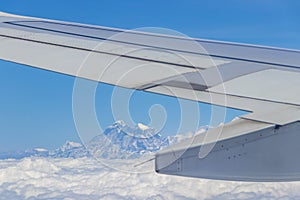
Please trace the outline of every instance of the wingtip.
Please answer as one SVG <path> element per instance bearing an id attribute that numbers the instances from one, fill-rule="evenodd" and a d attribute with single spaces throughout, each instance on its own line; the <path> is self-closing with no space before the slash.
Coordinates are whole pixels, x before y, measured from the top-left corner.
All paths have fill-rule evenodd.
<path id="1" fill-rule="evenodd" d="M 0 17 L 8 17 L 21 18 L 26 18 L 28 17 L 13 14 L 8 13 L 4 12 L 1 12 L 0 10 Z"/>
<path id="2" fill-rule="evenodd" d="M 3 17 L 10 17 L 14 15 L 4 12 L 1 12 L 0 10 L 0 16 Z"/>

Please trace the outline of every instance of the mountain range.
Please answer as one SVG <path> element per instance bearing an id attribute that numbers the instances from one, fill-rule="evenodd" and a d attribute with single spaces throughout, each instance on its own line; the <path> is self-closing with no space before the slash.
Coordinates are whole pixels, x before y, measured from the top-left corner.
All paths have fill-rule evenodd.
<path id="1" fill-rule="evenodd" d="M 19 159 L 32 156 L 39 157 L 68 158 L 92 157 L 91 156 L 110 159 L 128 159 L 137 158 L 142 155 L 156 152 L 168 146 L 193 136 L 192 133 L 182 135 L 168 136 L 163 136 L 155 129 L 139 123 L 133 127 L 128 126 L 125 122 L 120 120 L 108 127 L 103 133 L 98 135 L 85 145 L 85 146 L 79 143 L 68 141 L 63 145 L 61 147 L 54 150 L 49 150 L 42 148 L 29 149 L 29 150 L 13 152 L 0 153 L 0 159 L 5 159 L 10 158 Z M 203 127 L 200 132 L 208 129 L 208 127 Z"/>

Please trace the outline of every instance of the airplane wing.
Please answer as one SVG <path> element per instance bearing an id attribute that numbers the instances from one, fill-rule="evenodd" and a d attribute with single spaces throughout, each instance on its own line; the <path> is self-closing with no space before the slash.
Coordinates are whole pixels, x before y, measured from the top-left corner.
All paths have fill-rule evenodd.
<path id="1" fill-rule="evenodd" d="M 300 180 L 300 157 L 296 155 L 300 150 L 300 138 L 298 121 L 300 117 L 300 90 L 296 88 L 300 85 L 300 51 L 267 47 L 188 38 L 179 35 L 175 36 L 137 31 L 133 31 L 73 23 L 11 15 L 4 13 L 0 13 L 0 59 L 78 77 L 128 88 L 223 106 L 249 111 L 249 113 L 232 122 L 210 130 L 191 139 L 165 149 L 155 155 L 155 169 L 159 173 L 195 177 L 230 180 L 253 181 L 283 181 Z"/>

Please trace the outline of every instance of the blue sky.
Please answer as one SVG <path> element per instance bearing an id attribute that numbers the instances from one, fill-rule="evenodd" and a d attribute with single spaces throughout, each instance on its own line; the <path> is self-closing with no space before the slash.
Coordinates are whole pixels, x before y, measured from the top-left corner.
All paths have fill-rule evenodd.
<path id="1" fill-rule="evenodd" d="M 277 0 L 253 1 L 240 1 L 236 0 L 222 1 L 160 1 L 156 0 L 148 1 L 107 1 L 33 0 L 28 1 L 10 0 L 2 0 L 0 4 L 0 11 L 23 15 L 67 21 L 128 29 L 133 29 L 143 27 L 161 27 L 175 30 L 192 37 L 281 47 L 300 49 L 300 16 L 299 11 L 300 1 L 281 1 Z M 72 115 L 72 94 L 74 78 L 67 76 L 26 67 L 12 63 L 0 61 L 0 83 L 1 87 L 0 110 L 0 151 L 19 150 L 36 147 L 56 148 L 68 140 L 79 141 Z M 165 107 L 168 117 L 166 125 L 163 130 L 164 134 L 176 133 L 180 119 L 178 103 L 175 99 L 142 93 L 136 93 L 130 104 L 130 111 L 135 122 L 149 123 L 148 111 L 151 105 L 159 103 Z M 97 102 L 96 107 L 99 120 L 103 127 L 110 125 L 114 121 L 110 109 L 110 96 L 113 88 L 102 84 L 97 91 L 96 98 Z M 209 109 L 207 105 L 200 104 L 201 121 L 199 125 L 206 125 L 209 120 Z M 228 119 L 241 113 L 230 109 Z"/>

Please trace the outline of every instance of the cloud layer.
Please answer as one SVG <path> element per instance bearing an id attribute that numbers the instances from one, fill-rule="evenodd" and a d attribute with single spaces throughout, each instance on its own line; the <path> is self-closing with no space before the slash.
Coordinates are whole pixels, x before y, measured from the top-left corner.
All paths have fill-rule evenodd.
<path id="1" fill-rule="evenodd" d="M 75 159 L 67 158 L 40 158 L 33 157 L 20 160 L 9 159 L 0 161 L 0 199 L 63 199 L 67 200 L 74 199 L 146 199 L 150 200 L 173 199 L 276 199 L 300 199 L 300 182 L 282 183 L 250 183 L 219 181 L 178 177 L 161 175 L 154 173 L 128 173 L 122 172 L 105 167 L 102 164 L 91 158 L 79 158 Z"/>

